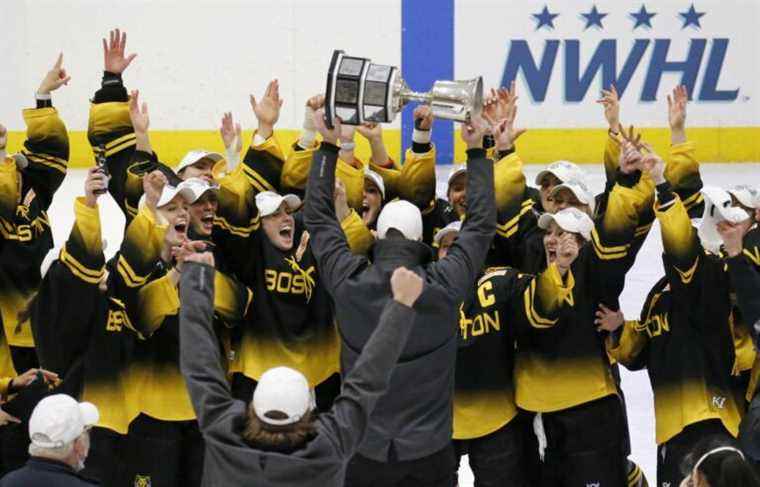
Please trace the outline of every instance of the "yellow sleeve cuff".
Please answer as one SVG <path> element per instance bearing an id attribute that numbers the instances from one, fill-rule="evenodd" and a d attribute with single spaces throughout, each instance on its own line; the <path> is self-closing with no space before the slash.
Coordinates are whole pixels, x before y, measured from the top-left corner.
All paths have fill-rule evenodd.
<path id="1" fill-rule="evenodd" d="M 366 255 L 374 241 L 374 236 L 366 226 L 361 218 L 356 211 L 352 210 L 348 216 L 340 223 L 343 230 L 352 253 L 359 255 Z"/>

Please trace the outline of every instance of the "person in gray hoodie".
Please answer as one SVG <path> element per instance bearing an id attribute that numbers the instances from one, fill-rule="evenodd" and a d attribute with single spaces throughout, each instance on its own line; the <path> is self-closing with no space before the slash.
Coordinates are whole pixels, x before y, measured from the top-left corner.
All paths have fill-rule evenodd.
<path id="1" fill-rule="evenodd" d="M 392 371 L 405 345 L 416 316 L 413 306 L 423 289 L 423 279 L 405 268 L 396 269 L 390 279 L 393 297 L 384 308 L 377 328 L 365 346 L 358 361 L 344 380 L 341 393 L 330 411 L 316 416 L 313 411 L 313 396 L 304 377 L 296 371 L 282 367 L 271 369 L 264 374 L 256 389 L 251 406 L 233 398 L 221 364 L 222 359 L 212 326 L 214 286 L 213 256 L 209 253 L 187 255 L 180 285 L 180 363 L 206 444 L 203 486 L 259 485 L 270 487 L 300 486 L 328 487 L 344 485 L 346 466 L 364 436 L 370 416 L 379 398 L 386 392 Z"/>

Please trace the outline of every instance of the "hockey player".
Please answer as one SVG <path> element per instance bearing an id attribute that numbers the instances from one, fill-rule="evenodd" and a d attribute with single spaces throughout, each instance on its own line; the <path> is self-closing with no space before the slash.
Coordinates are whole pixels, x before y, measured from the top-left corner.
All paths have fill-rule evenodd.
<path id="1" fill-rule="evenodd" d="M 363 438 L 373 409 L 388 387 L 392 373 L 415 322 L 418 311 L 413 308 L 424 288 L 422 279 L 404 267 L 395 270 L 390 280 L 393 297 L 384 307 L 378 326 L 365 345 L 353 369 L 346 375 L 342 391 L 329 411 L 317 415 L 314 409 L 312 392 L 305 377 L 293 369 L 279 366 L 264 373 L 249 405 L 232 397 L 219 364 L 220 359 L 211 322 L 212 314 L 211 297 L 214 291 L 213 259 L 210 253 L 187 258 L 196 262 L 186 265 L 182 280 L 181 338 L 184 345 L 181 351 L 182 369 L 199 418 L 200 426 L 207 440 L 204 485 L 245 485 L 258 483 L 272 487 L 293 485 L 327 487 L 344 485 L 346 465 Z"/>
<path id="2" fill-rule="evenodd" d="M 662 232 L 666 276 L 657 283 L 648 296 L 639 321 L 626 323 L 621 333 L 611 336 L 611 355 L 625 365 L 647 366 L 654 393 L 658 451 L 658 484 L 669 483 L 676 486 L 684 478 L 679 466 L 695 441 L 708 435 L 720 435 L 727 439 L 737 436 L 743 407 L 732 392 L 731 375 L 737 368 L 734 348 L 732 303 L 729 295 L 731 284 L 722 259 L 705 251 L 695 229 L 691 225 L 685 206 L 664 178 L 665 165 L 660 158 L 651 153 L 644 161 L 658 186 L 656 211 Z M 730 207 L 730 196 L 724 195 L 728 207 L 713 200 L 705 211 L 719 211 L 725 218 L 730 213 L 744 213 L 744 220 L 749 217 L 744 210 Z M 619 316 L 613 327 L 622 325 Z M 603 309 L 600 316 L 607 314 Z"/>
<path id="3" fill-rule="evenodd" d="M 366 318 L 376 316 L 389 299 L 387 278 L 396 266 L 409 266 L 426 280 L 426 289 L 418 302 L 417 322 L 390 383 L 389 391 L 380 401 L 370 421 L 368 432 L 348 470 L 346 483 L 353 486 L 370 485 L 448 485 L 452 483 L 455 460 L 451 444 L 451 391 L 456 344 L 456 310 L 469 291 L 482 267 L 495 226 L 492 162 L 486 159 L 482 144 L 486 123 L 479 118 L 463 130 L 463 138 L 469 147 L 471 191 L 468 196 L 468 215 L 456 244 L 442 261 L 432 264 L 429 247 L 422 243 L 422 219 L 418 208 L 404 200 L 386 204 L 378 220 L 378 239 L 371 251 L 372 266 L 367 258 L 351 255 L 335 214 L 332 199 L 335 177 L 339 124 L 331 131 L 324 126 L 323 111 L 318 111 L 314 121 L 324 139 L 312 162 L 305 208 L 305 219 L 324 284 L 336 302 L 336 318 L 341 328 L 342 346 L 341 357 L 343 374 L 350 374 L 377 322 Z"/>

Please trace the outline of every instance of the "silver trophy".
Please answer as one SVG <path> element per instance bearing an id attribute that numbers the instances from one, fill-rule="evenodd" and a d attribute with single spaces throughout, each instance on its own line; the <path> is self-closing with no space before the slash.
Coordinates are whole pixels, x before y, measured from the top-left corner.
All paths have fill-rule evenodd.
<path id="1" fill-rule="evenodd" d="M 381 123 L 391 122 L 409 101 L 416 101 L 429 105 L 436 118 L 465 122 L 481 113 L 483 104 L 483 88 L 482 77 L 469 80 L 453 81 L 436 81 L 429 92 L 423 93 L 412 91 L 401 77 L 399 69 L 393 66 L 373 64 L 370 59 L 348 56 L 342 50 L 336 50 L 333 54 L 328 74 L 325 107 L 326 120 L 331 129 L 335 118 L 339 116 L 343 124 L 358 125 L 368 122 Z"/>

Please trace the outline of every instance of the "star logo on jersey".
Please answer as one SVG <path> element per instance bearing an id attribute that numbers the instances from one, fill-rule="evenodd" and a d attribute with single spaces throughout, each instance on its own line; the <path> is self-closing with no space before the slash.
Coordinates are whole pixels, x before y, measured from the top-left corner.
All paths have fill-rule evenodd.
<path id="1" fill-rule="evenodd" d="M 152 487 L 152 483 L 151 478 L 150 476 L 136 475 L 135 478 L 134 483 L 134 487 Z"/>

